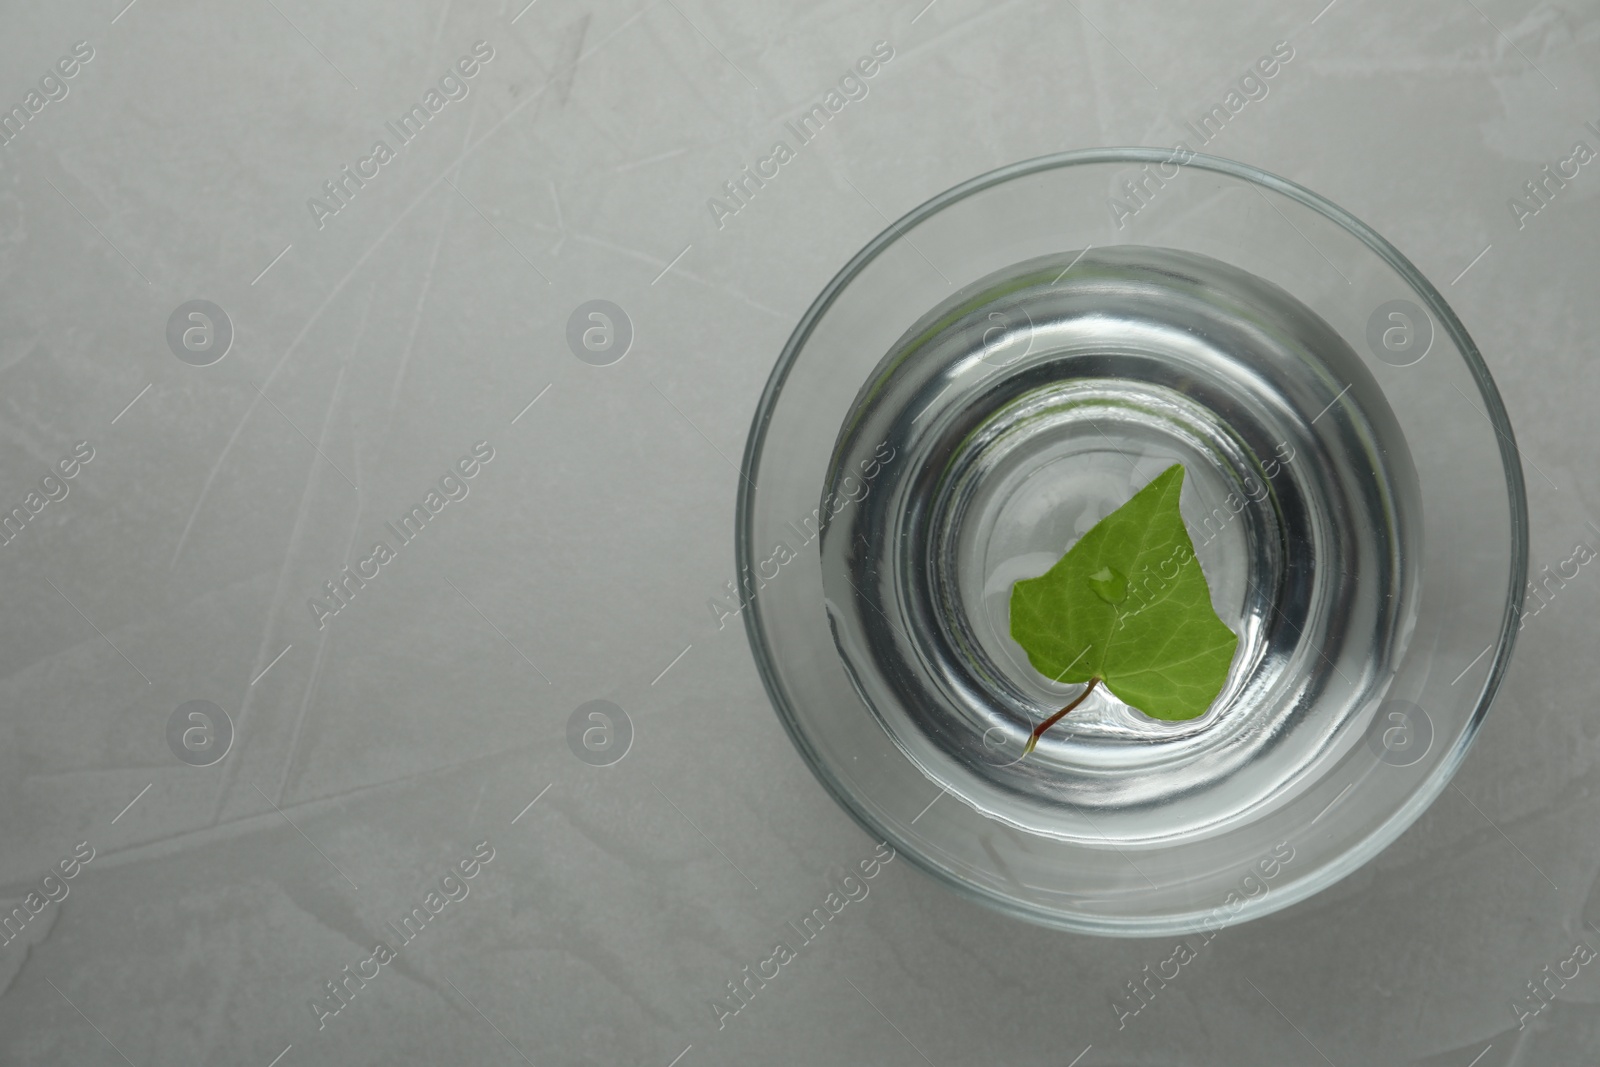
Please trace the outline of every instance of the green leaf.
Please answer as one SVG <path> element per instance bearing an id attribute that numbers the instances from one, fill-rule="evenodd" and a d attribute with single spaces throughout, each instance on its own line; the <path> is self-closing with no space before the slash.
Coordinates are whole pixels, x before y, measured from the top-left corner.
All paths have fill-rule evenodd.
<path id="1" fill-rule="evenodd" d="M 1178 507 L 1185 469 L 1175 463 L 1082 536 L 1045 575 L 1014 583 L 1010 604 L 1010 630 L 1036 670 L 1048 678 L 1071 683 L 1102 681 L 1123 702 L 1158 720 L 1184 720 L 1204 715 L 1225 684 L 1239 639 L 1213 611 L 1209 589 Z"/>

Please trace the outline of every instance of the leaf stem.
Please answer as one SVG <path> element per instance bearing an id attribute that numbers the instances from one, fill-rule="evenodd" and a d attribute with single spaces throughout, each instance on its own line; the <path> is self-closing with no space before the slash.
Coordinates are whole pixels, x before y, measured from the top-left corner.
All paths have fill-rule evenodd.
<path id="1" fill-rule="evenodd" d="M 1098 676 L 1093 676 L 1089 681 L 1084 691 L 1060 710 L 1036 726 L 1032 732 L 1022 755 L 1026 756 L 1035 748 L 1041 736 L 1053 725 L 1080 705 L 1090 694 L 1101 680 Z"/>

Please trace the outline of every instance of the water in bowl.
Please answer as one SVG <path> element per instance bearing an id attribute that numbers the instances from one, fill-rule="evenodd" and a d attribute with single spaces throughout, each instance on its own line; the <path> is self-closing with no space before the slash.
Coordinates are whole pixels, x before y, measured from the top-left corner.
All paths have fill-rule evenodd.
<path id="1" fill-rule="evenodd" d="M 1396 419 L 1358 356 L 1326 322 L 1272 283 L 1206 256 L 1158 248 L 1130 246 L 1031 259 L 964 288 L 913 326 L 881 361 L 843 424 L 824 491 L 849 493 L 848 479 L 888 445 L 894 456 L 870 494 L 825 527 L 820 541 L 824 587 L 835 641 L 856 690 L 902 751 L 935 783 L 990 816 L 1030 832 L 1086 842 L 1149 842 L 1215 832 L 1288 801 L 1344 725 L 1381 700 L 1416 613 L 1421 522 L 1416 475 Z M 1219 616 L 1240 638 L 1228 682 L 1205 716 L 1180 723 L 1151 720 L 1101 687 L 1020 759 L 1030 730 L 1082 690 L 1038 675 L 1008 632 L 1011 584 L 1046 571 L 1077 538 L 1175 461 L 1187 470 L 1181 507 Z M 1105 575 L 1108 598 L 1146 596 L 1157 575 Z"/>

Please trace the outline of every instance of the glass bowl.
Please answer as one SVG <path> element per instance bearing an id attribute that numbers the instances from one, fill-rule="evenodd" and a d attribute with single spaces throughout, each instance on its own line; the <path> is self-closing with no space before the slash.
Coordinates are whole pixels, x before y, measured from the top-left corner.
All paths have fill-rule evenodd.
<path id="1" fill-rule="evenodd" d="M 1012 914 L 1059 928 L 1113 935 L 1151 935 L 1211 929 L 1279 909 L 1351 873 L 1417 818 L 1459 765 L 1506 668 L 1526 581 L 1526 501 L 1512 432 L 1487 368 L 1442 296 L 1394 247 L 1340 208 L 1291 182 L 1238 163 L 1182 151 L 1107 148 L 1043 157 L 985 174 L 933 198 L 878 235 L 830 282 L 799 323 L 767 383 L 746 445 L 737 514 L 738 600 L 758 667 L 781 721 L 818 778 L 862 826 L 953 887 Z M 1153 720 L 1101 688 L 1022 756 L 1031 728 L 1083 690 L 1039 675 L 1008 632 L 1010 586 L 1044 572 L 1080 536 L 1173 462 L 1186 469 L 1180 507 L 1219 616 L 1240 638 L 1226 685 L 1204 716 L 1179 723 Z"/>

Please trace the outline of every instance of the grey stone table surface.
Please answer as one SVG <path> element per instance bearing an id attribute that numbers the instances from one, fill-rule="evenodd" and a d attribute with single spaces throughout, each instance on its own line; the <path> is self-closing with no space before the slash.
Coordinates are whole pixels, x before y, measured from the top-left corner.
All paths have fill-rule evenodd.
<path id="1" fill-rule="evenodd" d="M 1012 1064 L 1016 1065 L 1589 1064 L 1600 1058 L 1600 968 L 1569 963 L 1600 917 L 1598 581 L 1588 567 L 1526 625 L 1505 688 L 1455 784 L 1380 857 L 1320 896 L 1221 935 L 1137 1016 L 1119 1021 L 1113 1000 L 1171 945 L 1046 932 L 957 897 L 899 856 L 735 1016 L 715 1005 L 875 845 L 814 781 L 769 707 L 742 630 L 706 607 L 731 576 L 736 465 L 764 379 L 798 318 L 833 273 L 892 218 L 960 180 L 1022 158 L 1094 145 L 1170 144 L 1280 41 L 1294 58 L 1206 147 L 1307 184 L 1382 231 L 1446 292 L 1497 376 L 1524 451 L 1535 571 L 1596 540 L 1600 172 L 1574 144 L 1600 145 L 1600 4 L 1527 0 L 1200 2 L 581 0 L 311 3 L 306 0 L 79 0 L 4 7 L 0 39 L 0 510 L 25 509 L 0 549 L 0 897 L 15 929 L 0 948 L 0 1062 L 8 1064 Z M 743 201 L 724 189 L 833 89 L 846 97 L 826 128 Z M 621 361 L 575 358 L 568 320 L 596 298 L 620 307 L 632 337 Z M 632 738 L 621 761 L 594 767 L 568 733 L 592 727 L 590 700 L 621 708 Z M 1529 983 L 1574 966 L 1546 1006 L 1517 1025 Z M 1548 166 L 1578 172 L 1535 201 L 1524 187 Z M 877 47 L 873 77 L 844 80 Z"/>

